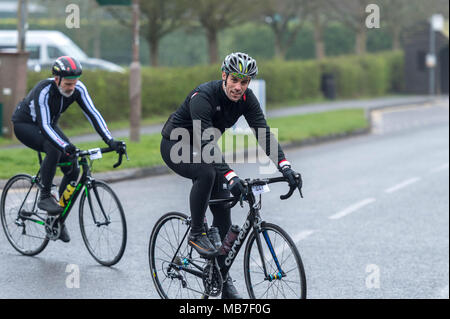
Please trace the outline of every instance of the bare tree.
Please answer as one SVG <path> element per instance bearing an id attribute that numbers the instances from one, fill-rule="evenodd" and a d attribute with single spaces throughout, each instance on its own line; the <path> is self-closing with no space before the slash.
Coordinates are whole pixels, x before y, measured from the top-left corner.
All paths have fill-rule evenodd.
<path id="1" fill-rule="evenodd" d="M 195 0 L 195 9 L 192 10 L 193 15 L 205 30 L 208 43 L 209 63 L 218 63 L 218 36 L 219 32 L 233 25 L 244 22 L 250 19 L 259 1 L 255 0 L 242 0 L 238 2 L 235 0 Z"/>
<path id="2" fill-rule="evenodd" d="M 328 0 L 331 9 L 335 12 L 337 18 L 352 30 L 356 33 L 355 53 L 359 55 L 365 54 L 367 50 L 367 28 L 365 23 L 367 18 L 366 7 L 370 4 L 374 2 L 374 0 Z"/>
<path id="3" fill-rule="evenodd" d="M 417 24 L 428 20 L 432 14 L 440 13 L 448 18 L 449 7 L 447 1 L 439 0 L 431 0 L 427 1 L 419 0 L 377 0 L 381 6 L 381 19 L 383 27 L 385 27 L 389 29 L 392 35 L 392 49 L 396 50 L 401 49 L 401 40 L 407 38 L 409 33 L 414 31 Z"/>
<path id="4" fill-rule="evenodd" d="M 319 60 L 325 58 L 326 54 L 324 36 L 325 29 L 332 16 L 329 12 L 328 8 L 329 6 L 327 0 L 315 0 L 309 4 L 309 8 L 310 14 L 308 19 L 311 20 L 314 30 L 314 39 L 316 58 Z"/>
<path id="5" fill-rule="evenodd" d="M 275 36 L 275 53 L 277 58 L 285 59 L 287 51 L 294 43 L 299 32 L 304 25 L 305 20 L 309 12 L 312 1 L 303 0 L 263 0 L 264 5 L 263 6 L 262 13 L 264 20 L 271 28 Z"/>
<path id="6" fill-rule="evenodd" d="M 176 30 L 185 24 L 188 16 L 187 12 L 191 2 L 187 0 L 144 0 L 146 1 L 140 1 L 141 21 L 141 34 L 146 39 L 150 46 L 150 60 L 152 66 L 158 66 L 159 62 L 158 57 L 160 40 L 166 35 Z M 131 28 L 131 19 L 129 10 L 125 13 L 123 9 L 113 8 L 108 8 L 108 11 L 118 20 L 124 25 Z"/>

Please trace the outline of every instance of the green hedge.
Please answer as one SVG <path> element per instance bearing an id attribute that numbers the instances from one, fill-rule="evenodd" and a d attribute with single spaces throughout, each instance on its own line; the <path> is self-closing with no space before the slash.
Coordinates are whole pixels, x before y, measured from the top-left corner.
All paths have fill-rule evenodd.
<path id="1" fill-rule="evenodd" d="M 326 59 L 322 61 L 311 60 L 295 61 L 260 61 L 259 66 L 260 72 L 258 78 L 266 80 L 266 97 L 268 104 L 280 104 L 300 100 L 311 99 L 321 97 L 320 82 L 322 73 L 332 73 L 335 77 L 338 98 L 353 98 L 363 96 L 378 96 L 401 91 L 403 84 L 402 72 L 403 68 L 403 56 L 401 52 L 386 52 L 358 57 L 354 56 L 345 56 Z M 220 65 L 209 65 L 184 68 L 169 68 L 165 67 L 157 68 L 143 67 L 142 72 L 142 112 L 144 117 L 171 113 L 180 105 L 190 91 L 196 86 L 204 82 L 220 78 Z M 95 104 L 107 121 L 119 120 L 128 118 L 129 112 L 128 83 L 129 73 L 120 74 L 101 71 L 85 71 L 81 79 L 86 85 Z M 49 72 L 42 72 L 38 73 L 30 72 L 28 76 L 28 88 L 30 89 L 40 80 L 49 76 Z M 72 127 L 86 120 L 81 116 L 63 116 L 61 120 L 64 127 Z M 72 107 L 66 112 L 73 115 L 81 113 L 78 107 Z"/>

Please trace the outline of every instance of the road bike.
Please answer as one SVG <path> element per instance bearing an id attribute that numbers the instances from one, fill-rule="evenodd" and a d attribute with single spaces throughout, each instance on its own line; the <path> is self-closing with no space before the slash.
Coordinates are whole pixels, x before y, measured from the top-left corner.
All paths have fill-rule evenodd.
<path id="1" fill-rule="evenodd" d="M 102 154 L 114 151 L 111 147 L 86 150 L 77 150 L 75 162 L 59 163 L 58 166 L 80 165 L 82 169 L 82 174 L 61 215 L 52 216 L 36 207 L 42 187 L 39 169 L 35 176 L 24 174 L 18 174 L 9 179 L 3 190 L 0 203 L 0 212 L 3 229 L 10 244 L 23 255 L 32 256 L 36 255 L 43 251 L 51 240 L 55 241 L 59 238 L 63 224 L 68 217 L 78 197 L 81 196 L 79 204 L 79 222 L 83 240 L 89 252 L 98 263 L 107 266 L 112 266 L 120 260 L 125 250 L 127 238 L 127 231 L 125 215 L 120 200 L 111 188 L 105 182 L 92 178 L 91 171 L 93 161 L 101 158 Z M 123 151 L 118 153 L 118 162 L 114 164 L 114 168 L 121 166 L 123 154 L 127 155 L 125 147 Z M 39 162 L 43 162 L 41 156 L 38 152 Z"/>
<path id="2" fill-rule="evenodd" d="M 162 216 L 156 223 L 152 231 L 149 244 L 149 262 L 152 279 L 160 297 L 165 299 L 202 298 L 216 297 L 221 294 L 224 277 L 232 265 L 248 236 L 244 252 L 244 278 L 249 297 L 253 299 L 305 299 L 307 289 L 305 272 L 299 251 L 290 236 L 280 226 L 264 221 L 261 217 L 261 195 L 269 191 L 268 184 L 288 181 L 283 177 L 264 179 L 246 179 L 247 191 L 245 196 L 211 200 L 209 204 L 221 204 L 233 208 L 239 201 L 242 207 L 244 200 L 250 207 L 246 220 L 225 259 L 225 265 L 220 269 L 216 256 L 208 260 L 201 256 L 188 244 L 186 239 L 190 231 L 191 223 L 191 218 L 181 212 L 170 212 Z M 281 195 L 280 199 L 284 200 L 291 197 L 297 187 L 293 186 L 286 195 Z"/>

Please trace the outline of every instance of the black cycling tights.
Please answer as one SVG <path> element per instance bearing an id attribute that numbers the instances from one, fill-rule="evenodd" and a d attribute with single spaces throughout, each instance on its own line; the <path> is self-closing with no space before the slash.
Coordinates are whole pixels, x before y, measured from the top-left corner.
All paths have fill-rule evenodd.
<path id="1" fill-rule="evenodd" d="M 42 135 L 40 129 L 37 125 L 26 123 L 14 123 L 14 131 L 17 138 L 25 145 L 36 151 L 47 153 L 41 165 L 40 173 L 43 186 L 42 195 L 49 195 L 51 190 L 52 182 L 56 172 L 57 163 L 70 161 L 70 158 L 62 152 Z M 64 175 L 64 176 L 60 184 L 59 191 L 59 195 L 60 197 L 69 182 L 77 180 L 79 173 L 79 169 L 78 165 L 73 165 L 71 166 L 60 167 Z M 66 141 L 70 141 L 61 130 L 59 127 L 55 126 L 54 129 L 60 137 L 61 137 Z"/>
<path id="2" fill-rule="evenodd" d="M 162 138 L 160 150 L 163 159 L 170 169 L 180 175 L 193 181 L 193 185 L 190 194 L 190 209 L 192 221 L 192 233 L 199 233 L 203 231 L 203 226 L 205 214 L 208 206 L 209 199 L 220 199 L 230 197 L 230 192 L 226 187 L 227 183 L 226 179 L 221 175 L 216 173 L 216 170 L 212 164 L 202 163 L 174 163 L 170 157 L 170 149 L 178 142 Z M 209 205 L 210 209 L 213 215 L 213 226 L 218 227 L 222 241 L 231 226 L 231 210 L 224 207 L 224 205 Z M 192 146 L 189 148 L 192 153 Z"/>

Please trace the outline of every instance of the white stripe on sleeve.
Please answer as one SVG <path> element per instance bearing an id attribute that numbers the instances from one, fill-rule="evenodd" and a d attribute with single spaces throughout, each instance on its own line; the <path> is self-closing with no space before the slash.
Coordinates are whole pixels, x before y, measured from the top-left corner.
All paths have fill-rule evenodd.
<path id="1" fill-rule="evenodd" d="M 48 97 L 51 84 L 47 85 L 40 93 L 38 101 L 39 101 L 39 106 L 41 115 L 42 125 L 43 128 L 50 138 L 63 148 L 69 144 L 63 140 L 53 129 L 51 125 L 50 108 L 48 104 Z"/>
<path id="2" fill-rule="evenodd" d="M 77 86 L 79 89 L 82 100 L 86 106 L 89 112 L 94 118 L 105 135 L 111 140 L 112 136 L 107 127 L 106 123 L 101 115 L 95 107 L 88 93 L 87 89 L 84 84 L 80 81 L 77 81 Z M 91 124 L 93 123 L 90 120 Z"/>

